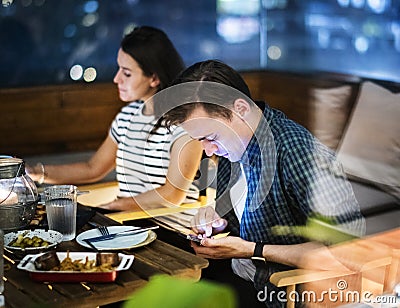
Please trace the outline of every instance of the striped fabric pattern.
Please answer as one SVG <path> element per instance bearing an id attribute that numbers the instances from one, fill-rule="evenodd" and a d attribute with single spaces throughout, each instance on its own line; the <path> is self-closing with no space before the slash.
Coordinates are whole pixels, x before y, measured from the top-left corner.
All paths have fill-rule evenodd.
<path id="1" fill-rule="evenodd" d="M 144 105 L 143 101 L 135 101 L 124 107 L 122 109 L 113 122 L 110 130 L 110 134 L 112 138 L 118 145 L 116 164 L 117 179 L 119 184 L 120 193 L 120 197 L 134 196 L 141 193 L 158 187 L 164 184 L 170 160 L 170 150 L 173 143 L 180 137 L 186 134 L 180 127 L 176 127 L 171 133 L 165 128 L 159 128 L 154 134 L 150 134 L 156 122 L 155 117 L 143 115 L 142 110 Z"/>

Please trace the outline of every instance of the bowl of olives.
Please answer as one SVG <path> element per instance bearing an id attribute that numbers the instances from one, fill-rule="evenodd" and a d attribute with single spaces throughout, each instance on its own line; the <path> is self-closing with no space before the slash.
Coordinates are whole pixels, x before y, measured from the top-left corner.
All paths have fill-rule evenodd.
<path id="1" fill-rule="evenodd" d="M 11 232 L 4 235 L 4 247 L 14 253 L 21 255 L 30 254 L 34 254 L 46 251 L 54 248 L 62 241 L 63 235 L 59 232 L 54 230 L 37 229 L 33 230 L 22 230 L 15 232 Z"/>

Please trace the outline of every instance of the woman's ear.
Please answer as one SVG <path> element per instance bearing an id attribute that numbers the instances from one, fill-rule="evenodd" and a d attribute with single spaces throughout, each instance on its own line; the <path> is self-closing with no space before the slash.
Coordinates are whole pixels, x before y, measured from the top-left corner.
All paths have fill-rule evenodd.
<path id="1" fill-rule="evenodd" d="M 250 110 L 251 108 L 249 103 L 245 100 L 241 98 L 234 100 L 234 110 L 240 117 L 244 118 L 249 111 L 250 113 Z"/>
<path id="2" fill-rule="evenodd" d="M 159 77 L 155 74 L 153 74 L 152 77 L 150 84 L 151 87 L 156 88 L 160 85 L 160 81 Z"/>

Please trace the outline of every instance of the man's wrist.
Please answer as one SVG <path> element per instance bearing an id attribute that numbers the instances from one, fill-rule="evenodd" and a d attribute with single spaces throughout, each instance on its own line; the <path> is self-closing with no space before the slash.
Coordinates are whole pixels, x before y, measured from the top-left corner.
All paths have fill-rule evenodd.
<path id="1" fill-rule="evenodd" d="M 263 254 L 263 249 L 266 243 L 262 242 L 256 242 L 256 245 L 255 243 L 253 254 L 251 258 L 252 261 L 255 266 L 264 266 L 266 263 L 266 259 Z"/>

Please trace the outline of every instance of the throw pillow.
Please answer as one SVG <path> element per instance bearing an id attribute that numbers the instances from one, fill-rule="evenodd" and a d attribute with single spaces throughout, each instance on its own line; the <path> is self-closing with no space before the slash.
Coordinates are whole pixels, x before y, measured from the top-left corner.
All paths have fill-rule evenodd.
<path id="1" fill-rule="evenodd" d="M 338 157 L 341 161 L 347 174 L 352 177 L 368 181 L 370 183 L 382 188 L 400 199 L 400 93 L 395 94 L 384 88 L 372 82 L 364 82 L 361 87 L 358 98 L 338 151 Z"/>
<path id="2" fill-rule="evenodd" d="M 310 131 L 324 144 L 334 150 L 336 150 L 345 127 L 349 112 L 349 100 L 352 88 L 347 85 L 333 88 L 316 88 L 311 91 L 311 111 Z"/>

